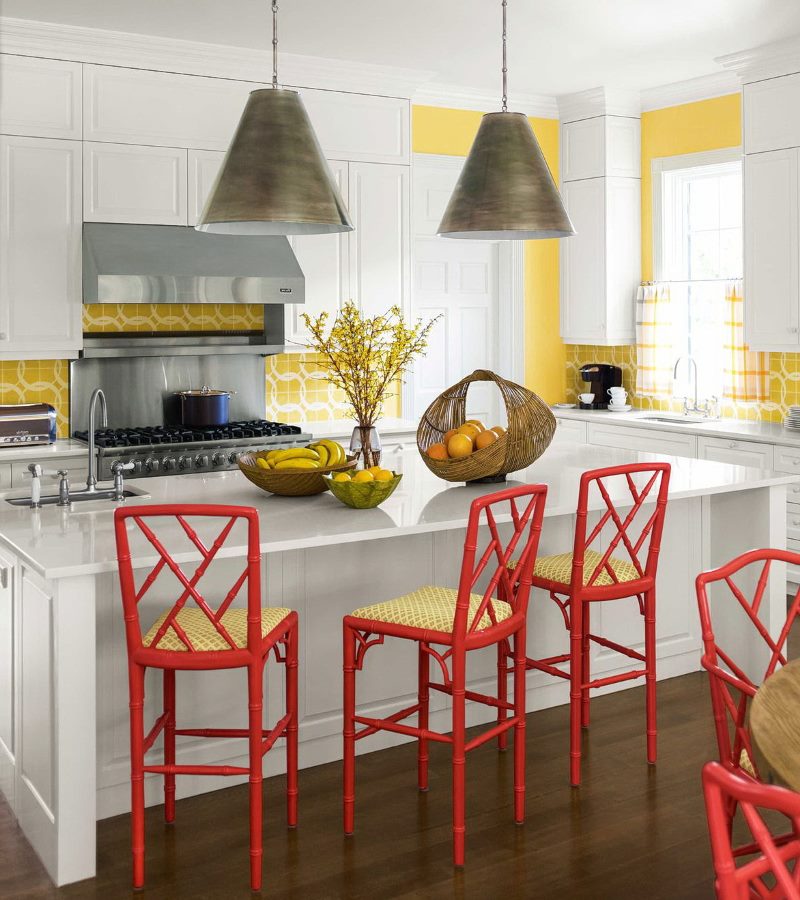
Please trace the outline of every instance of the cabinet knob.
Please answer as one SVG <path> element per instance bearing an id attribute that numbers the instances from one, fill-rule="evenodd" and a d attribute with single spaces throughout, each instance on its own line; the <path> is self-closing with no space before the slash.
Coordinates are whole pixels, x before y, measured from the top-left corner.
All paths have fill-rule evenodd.
<path id="1" fill-rule="evenodd" d="M 790 327 L 787 329 L 788 333 L 795 334 L 797 334 L 800 330 L 800 328 L 796 327 Z"/>
<path id="2" fill-rule="evenodd" d="M 8 573 L 9 571 L 7 567 L 3 567 L 0 571 L 0 588 L 5 589 L 8 587 Z"/>
<path id="3" fill-rule="evenodd" d="M 734 441 L 730 441 L 728 445 L 728 446 L 730 449 L 734 449 L 737 447 L 737 443 Z"/>
<path id="4" fill-rule="evenodd" d="M 0 332 L 0 341 L 4 341 L 8 340 L 8 334 L 5 332 Z"/>

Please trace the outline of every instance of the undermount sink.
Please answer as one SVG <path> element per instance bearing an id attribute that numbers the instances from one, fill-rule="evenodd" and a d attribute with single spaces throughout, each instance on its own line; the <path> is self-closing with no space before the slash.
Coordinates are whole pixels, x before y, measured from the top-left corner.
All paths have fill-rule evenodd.
<path id="1" fill-rule="evenodd" d="M 711 420 L 705 417 L 693 416 L 644 416 L 639 420 L 643 421 L 663 423 L 684 425 L 707 423 Z"/>
<path id="2" fill-rule="evenodd" d="M 90 493 L 77 493 L 70 496 L 70 504 L 83 502 L 112 501 L 115 497 L 114 489 L 100 489 Z M 30 495 L 24 497 L 6 498 L 6 502 L 15 506 L 30 507 L 31 503 Z M 149 496 L 146 492 L 131 488 L 125 488 L 123 492 L 124 498 L 135 497 L 145 497 Z M 40 497 L 40 505 L 45 506 L 56 505 L 58 501 L 58 495 Z"/>

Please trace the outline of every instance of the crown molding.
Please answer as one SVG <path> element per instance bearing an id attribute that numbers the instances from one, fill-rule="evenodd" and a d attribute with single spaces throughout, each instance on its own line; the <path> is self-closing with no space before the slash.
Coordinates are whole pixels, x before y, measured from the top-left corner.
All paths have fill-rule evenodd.
<path id="1" fill-rule="evenodd" d="M 746 83 L 800 72 L 800 35 L 796 35 L 777 41 L 716 58 L 715 62 L 736 74 L 742 83 Z"/>
<path id="2" fill-rule="evenodd" d="M 500 94 L 443 82 L 432 81 L 418 87 L 411 98 L 414 103 L 425 105 L 485 112 L 500 111 Z M 558 119 L 558 107 L 555 97 L 543 94 L 524 94 L 512 92 L 509 96 L 509 107 L 512 111 L 525 113 L 527 116 Z"/>
<path id="3" fill-rule="evenodd" d="M 639 118 L 641 108 L 639 92 L 600 87 L 558 96 L 557 101 L 559 116 L 562 122 L 569 122 L 604 115 L 612 115 Z"/>
<path id="4" fill-rule="evenodd" d="M 271 54 L 266 51 L 162 37 L 73 26 L 0 16 L 0 51 L 4 53 L 151 70 L 268 83 L 272 75 Z M 434 72 L 285 53 L 279 53 L 280 83 L 285 85 L 410 98 L 419 85 L 435 77 Z"/>
<path id="5" fill-rule="evenodd" d="M 740 92 L 742 86 L 735 73 L 724 71 L 707 75 L 646 89 L 641 92 L 641 111 L 649 111 L 689 103 Z"/>

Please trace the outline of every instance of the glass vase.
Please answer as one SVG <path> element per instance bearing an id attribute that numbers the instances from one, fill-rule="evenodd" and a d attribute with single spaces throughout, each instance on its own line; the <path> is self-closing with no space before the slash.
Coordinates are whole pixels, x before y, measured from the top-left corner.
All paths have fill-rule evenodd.
<path id="1" fill-rule="evenodd" d="M 358 457 L 358 465 L 366 469 L 380 464 L 382 448 L 380 438 L 376 427 L 357 425 L 353 430 L 350 443 L 350 452 Z"/>

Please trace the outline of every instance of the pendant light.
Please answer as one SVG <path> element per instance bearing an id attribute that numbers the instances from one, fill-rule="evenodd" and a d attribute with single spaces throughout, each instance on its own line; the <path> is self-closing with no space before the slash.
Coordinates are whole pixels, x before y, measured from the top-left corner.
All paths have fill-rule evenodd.
<path id="1" fill-rule="evenodd" d="M 507 0 L 502 0 L 502 111 L 485 114 L 438 229 L 438 234 L 447 238 L 493 240 L 519 240 L 566 237 L 575 232 L 527 116 L 507 111 L 507 73 L 506 56 L 507 34 Z"/>
<path id="2" fill-rule="evenodd" d="M 196 227 L 200 231 L 237 235 L 295 235 L 346 232 L 354 230 L 349 215 L 322 152 L 300 96 L 296 91 L 278 88 L 277 67 L 277 0 L 273 0 L 273 64 L 272 87 L 251 92 L 217 178 Z"/>

